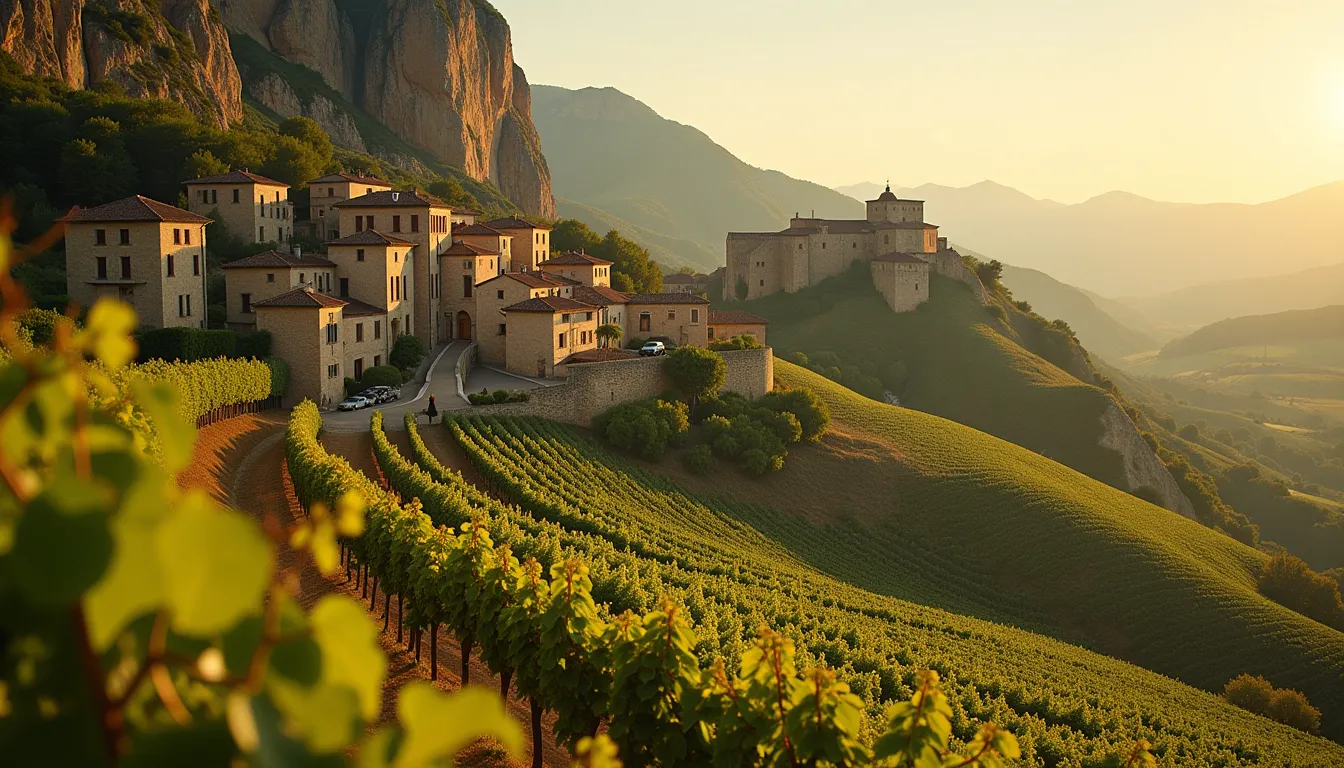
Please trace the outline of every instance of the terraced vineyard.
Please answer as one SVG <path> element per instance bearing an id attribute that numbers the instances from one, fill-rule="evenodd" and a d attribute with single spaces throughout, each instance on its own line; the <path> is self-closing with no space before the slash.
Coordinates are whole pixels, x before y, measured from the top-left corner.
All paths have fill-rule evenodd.
<path id="1" fill-rule="evenodd" d="M 560 427 L 543 421 L 470 419 L 449 426 L 492 486 L 522 506 L 503 505 L 441 465 L 412 430 L 413 466 L 380 434 L 375 434 L 375 451 L 386 477 L 403 496 L 419 498 L 431 520 L 451 526 L 475 517 L 488 527 L 493 539 L 511 541 L 516 554 L 537 556 L 546 564 L 574 554 L 591 562 L 595 596 L 608 612 L 649 607 L 663 593 L 688 607 L 699 633 L 697 653 L 703 664 L 718 653 L 734 659 L 762 621 L 798 639 L 801 655 L 837 668 L 875 713 L 883 703 L 907 696 L 917 669 L 928 666 L 944 673 L 953 701 L 957 736 L 967 738 L 977 720 L 993 720 L 1014 730 L 1024 741 L 1024 754 L 1032 764 L 1075 764 L 1120 748 L 1139 736 L 1151 739 L 1165 765 L 1332 765 L 1344 759 L 1344 749 L 1232 708 L 1220 699 L 1150 672 L 1042 636 L 882 596 L 833 579 L 727 513 L 663 483 L 613 469 L 601 450 Z M 919 567 L 929 584 L 941 582 L 939 565 L 932 561 Z"/>

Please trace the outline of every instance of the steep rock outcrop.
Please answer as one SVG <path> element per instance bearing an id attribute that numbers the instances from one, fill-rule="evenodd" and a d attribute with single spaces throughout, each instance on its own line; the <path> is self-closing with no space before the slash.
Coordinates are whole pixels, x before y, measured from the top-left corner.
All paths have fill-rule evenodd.
<path id="1" fill-rule="evenodd" d="M 330 87 L 353 101 L 356 87 L 356 47 L 353 25 L 331 0 L 281 0 L 267 30 L 267 39 L 272 51 L 290 61 L 307 67 L 317 72 Z"/>
<path id="2" fill-rule="evenodd" d="M 388 5 L 380 27 L 371 30 L 361 50 L 365 50 L 360 105 L 404 140 L 446 162 L 463 168 L 472 178 L 493 180 L 501 191 L 528 213 L 553 216 L 555 209 L 549 173 L 530 114 L 530 93 L 521 69 L 514 65 L 508 24 L 493 8 L 467 0 L 382 0 Z"/>
<path id="3" fill-rule="evenodd" d="M 1123 469 L 1128 486 L 1125 490 L 1135 492 L 1145 487 L 1160 493 L 1165 508 L 1189 518 L 1195 519 L 1193 507 L 1173 478 L 1138 431 L 1124 410 L 1112 400 L 1107 406 L 1101 417 L 1102 429 L 1100 444 L 1121 454 Z"/>
<path id="4" fill-rule="evenodd" d="M 327 132 L 334 143 L 363 152 L 368 150 L 351 114 L 321 95 L 311 95 L 305 102 L 285 80 L 275 73 L 269 73 L 247 85 L 247 95 L 284 118 L 299 116 L 307 117 L 313 120 Z"/>
<path id="5" fill-rule="evenodd" d="M 242 117 L 241 82 L 220 17 L 206 0 L 0 0 L 0 49 L 6 51 L 29 73 L 57 78 L 75 89 L 106 81 L 118 83 L 130 96 L 170 98 L 181 102 L 198 115 L 221 126 Z"/>

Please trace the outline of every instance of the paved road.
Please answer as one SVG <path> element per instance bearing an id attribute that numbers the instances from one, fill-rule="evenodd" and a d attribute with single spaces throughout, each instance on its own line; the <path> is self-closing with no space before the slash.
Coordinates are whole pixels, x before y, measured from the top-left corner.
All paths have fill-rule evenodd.
<path id="1" fill-rule="evenodd" d="M 343 433 L 368 431 L 371 410 L 383 410 L 386 428 L 400 430 L 406 411 L 413 411 L 423 414 L 431 394 L 435 399 L 436 408 L 440 411 L 470 408 L 470 404 L 457 395 L 456 374 L 458 360 L 470 345 L 464 341 L 454 341 L 439 349 L 426 371 L 424 383 L 418 386 L 413 381 L 402 387 L 403 397 L 397 401 L 358 411 L 348 412 L 331 411 L 323 413 L 324 430 Z M 498 389 L 530 389 L 546 385 L 542 382 L 514 376 L 492 368 L 477 366 L 469 374 L 466 391 L 479 391 L 483 387 L 491 391 Z"/>

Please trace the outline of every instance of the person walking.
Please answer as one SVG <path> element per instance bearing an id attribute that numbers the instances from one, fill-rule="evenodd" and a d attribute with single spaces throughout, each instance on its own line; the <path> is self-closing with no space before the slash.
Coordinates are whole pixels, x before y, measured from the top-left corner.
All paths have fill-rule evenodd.
<path id="1" fill-rule="evenodd" d="M 434 395 L 430 395 L 426 412 L 429 418 L 429 422 L 432 424 L 434 419 L 438 413 Z"/>

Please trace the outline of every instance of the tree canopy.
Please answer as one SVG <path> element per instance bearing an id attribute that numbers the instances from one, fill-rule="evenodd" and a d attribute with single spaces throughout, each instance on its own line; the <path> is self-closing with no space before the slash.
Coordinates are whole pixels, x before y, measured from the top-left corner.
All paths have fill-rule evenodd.
<path id="1" fill-rule="evenodd" d="M 611 230 L 603 237 L 594 232 L 584 223 L 575 219 L 561 219 L 556 224 L 551 234 L 552 252 L 581 251 L 613 262 L 611 284 L 614 289 L 628 293 L 657 293 L 662 291 L 662 269 L 650 257 L 647 249 L 621 235 L 618 230 Z"/>

